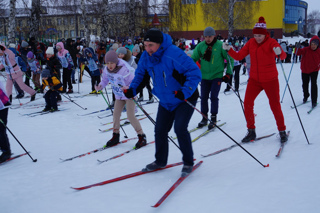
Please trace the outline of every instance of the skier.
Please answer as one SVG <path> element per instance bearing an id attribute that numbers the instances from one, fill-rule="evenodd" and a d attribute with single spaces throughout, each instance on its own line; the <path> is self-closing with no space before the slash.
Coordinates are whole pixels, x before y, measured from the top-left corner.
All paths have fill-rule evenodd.
<path id="1" fill-rule="evenodd" d="M 153 93 L 160 99 L 157 116 L 155 124 L 155 135 L 156 151 L 155 156 L 156 160 L 145 167 L 142 171 L 151 171 L 160 168 L 167 166 L 169 148 L 168 141 L 168 133 L 174 124 L 174 130 L 175 130 L 183 157 L 184 164 L 181 175 L 184 176 L 188 175 L 193 169 L 193 153 L 190 134 L 187 128 L 194 110 L 184 100 L 186 99 L 195 105 L 199 95 L 197 86 L 201 79 L 201 72 L 195 63 L 179 48 L 172 44 L 172 38 L 168 35 L 153 27 L 145 33 L 144 42 L 145 50 L 140 59 L 138 68 L 136 70 L 135 77 L 129 87 L 122 87 L 127 98 L 133 98 L 144 87 L 144 78 L 149 75 L 154 82 Z"/>
<path id="2" fill-rule="evenodd" d="M 88 94 L 98 94 L 98 91 L 95 90 L 95 85 L 98 85 L 100 82 L 100 76 L 101 74 L 99 69 L 103 67 L 100 63 L 98 59 L 96 54 L 95 54 L 93 49 L 90 46 L 89 48 L 85 48 L 84 53 L 85 59 L 87 63 L 87 67 L 88 67 L 91 73 L 91 78 L 92 90 L 93 91 Z"/>
<path id="3" fill-rule="evenodd" d="M 42 80 L 41 93 L 48 85 L 49 89 L 45 94 L 44 96 L 46 104 L 45 109 L 44 107 L 43 112 L 50 111 L 50 112 L 54 112 L 58 110 L 58 108 L 57 104 L 59 92 L 63 91 L 62 90 L 62 85 L 60 81 L 54 76 L 51 76 L 51 71 L 48 69 L 44 69 L 41 74 Z"/>
<path id="4" fill-rule="evenodd" d="M 31 95 L 31 97 L 30 101 L 35 101 L 36 91 L 29 87 L 24 83 L 22 78 L 23 74 L 20 68 L 17 64 L 15 60 L 15 55 L 11 50 L 7 49 L 3 43 L 1 43 L 0 46 L 0 62 L 1 62 L 0 66 L 0 70 L 6 69 L 7 75 L 6 90 L 11 103 L 12 101 L 12 88 L 13 82 L 16 82 L 20 87 L 23 90 Z"/>
<path id="5" fill-rule="evenodd" d="M 101 91 L 110 81 L 116 99 L 115 101 L 113 115 L 113 137 L 107 142 L 106 146 L 109 147 L 113 146 L 119 143 L 120 135 L 119 131 L 120 125 L 120 120 L 121 112 L 126 104 L 127 114 L 128 118 L 131 124 L 137 133 L 139 139 L 135 146 L 136 150 L 146 145 L 146 136 L 144 133 L 139 121 L 135 116 L 135 104 L 133 100 L 126 98 L 119 85 L 124 86 L 129 85 L 134 77 L 134 73 L 130 72 L 125 64 L 126 62 L 121 59 L 118 59 L 116 52 L 110 49 L 105 56 L 105 62 L 107 66 L 104 69 L 103 73 L 102 80 L 99 85 L 95 86 L 96 91 Z"/>
<path id="6" fill-rule="evenodd" d="M 251 62 L 250 74 L 244 100 L 244 108 L 248 131 L 247 135 L 242 140 L 242 142 L 248 142 L 256 139 L 255 125 L 255 120 L 253 108 L 254 108 L 254 102 L 259 93 L 264 90 L 269 100 L 270 106 L 276 120 L 276 121 L 280 135 L 280 142 L 287 142 L 286 125 L 285 127 L 284 117 L 281 109 L 280 100 L 279 87 L 278 72 L 276 66 L 275 57 L 278 56 L 283 61 L 286 57 L 286 53 L 281 48 L 278 42 L 270 37 L 266 27 L 266 23 L 264 17 L 260 17 L 258 23 L 256 23 L 253 29 L 254 38 L 250 39 L 239 52 L 234 51 L 228 44 L 224 43 L 223 48 L 228 51 L 229 55 L 236 60 L 241 60 L 249 54 L 250 54 Z"/>
<path id="7" fill-rule="evenodd" d="M 301 61 L 302 81 L 302 85 L 304 98 L 303 99 L 303 103 L 306 103 L 308 98 L 310 95 L 308 89 L 309 91 L 309 83 L 311 80 L 311 97 L 312 107 L 314 108 L 317 104 L 318 91 L 317 82 L 318 74 L 320 67 L 320 55 L 319 42 L 320 40 L 318 36 L 313 36 L 311 40 L 310 41 L 310 46 L 300 49 L 301 44 L 299 43 L 298 43 L 296 48 L 298 48 L 297 55 L 297 56 L 301 55 L 302 57 Z"/>
<path id="8" fill-rule="evenodd" d="M 40 79 L 41 67 L 39 62 L 36 58 L 32 52 L 33 51 L 29 51 L 27 55 L 27 61 L 31 71 L 32 71 L 32 80 L 35 85 L 34 91 L 35 90 L 37 91 L 40 87 Z"/>
<path id="9" fill-rule="evenodd" d="M 56 49 L 58 50 L 57 58 L 58 57 L 60 61 L 63 68 L 63 81 L 62 79 L 63 85 L 63 93 L 67 92 L 68 93 L 73 93 L 73 88 L 71 79 L 72 69 L 74 69 L 74 65 L 71 56 L 68 51 L 64 48 L 64 44 L 62 42 L 58 42 L 56 45 Z M 67 83 L 68 85 L 68 91 L 66 90 L 67 88 Z"/>
<path id="10" fill-rule="evenodd" d="M 8 106 L 12 105 L 11 104 L 8 97 L 5 92 L 4 88 L 1 82 L 0 83 L 0 117 L 1 121 L 0 126 L 0 148 L 2 152 L 2 153 L 0 156 L 0 163 L 1 163 L 9 159 L 10 158 L 12 153 L 11 152 L 9 140 L 6 133 L 6 129 L 8 114 Z"/>
<path id="11" fill-rule="evenodd" d="M 196 62 L 201 58 L 201 71 L 202 75 L 201 86 L 201 112 L 207 116 L 209 110 L 208 105 L 209 94 L 210 94 L 211 106 L 211 121 L 209 125 L 208 124 L 208 129 L 212 129 L 215 125 L 217 121 L 219 99 L 218 97 L 221 86 L 222 81 L 226 83 L 229 82 L 230 76 L 232 75 L 233 65 L 233 58 L 228 59 L 227 52 L 222 49 L 222 41 L 218 40 L 216 36 L 215 30 L 211 27 L 207 27 L 204 31 L 205 40 L 197 44 L 196 48 L 194 50 L 192 55 L 192 59 Z M 207 125 L 208 121 L 204 116 L 201 121 L 198 125 L 198 127 L 202 127 Z M 225 65 L 224 60 L 228 61 L 227 62 L 227 72 L 224 76 L 224 67 Z"/>

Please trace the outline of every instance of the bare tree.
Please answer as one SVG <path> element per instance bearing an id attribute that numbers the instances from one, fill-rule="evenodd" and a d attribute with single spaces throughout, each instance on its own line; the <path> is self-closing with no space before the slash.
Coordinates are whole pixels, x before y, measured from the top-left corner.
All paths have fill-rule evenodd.
<path id="1" fill-rule="evenodd" d="M 312 34 L 317 34 L 315 27 L 318 24 L 320 24 L 320 14 L 319 10 L 312 10 L 314 11 L 310 11 L 312 12 L 308 14 L 307 18 L 308 28 L 308 32 L 310 32 Z"/>
<path id="2" fill-rule="evenodd" d="M 254 12 L 258 10 L 260 5 L 260 1 L 250 0 L 213 0 L 211 1 L 207 0 L 212 3 L 202 3 L 202 9 L 204 18 L 206 23 L 214 24 L 214 26 L 219 28 L 228 30 L 228 36 L 231 37 L 235 29 L 248 28 L 252 27 L 254 23 L 252 19 Z"/>
<path id="3" fill-rule="evenodd" d="M 129 29 L 128 32 L 130 38 L 134 39 L 135 33 L 135 21 L 136 23 L 135 16 L 135 0 L 129 0 L 129 9 L 128 11 L 129 15 L 128 26 L 129 24 L 128 29 Z"/>
<path id="4" fill-rule="evenodd" d="M 101 30 L 100 39 L 104 41 L 106 41 L 109 36 L 109 0 L 102 0 L 102 8 L 101 20 Z"/>
<path id="5" fill-rule="evenodd" d="M 16 0 L 10 0 L 9 7 L 10 9 L 8 31 L 8 39 L 9 43 L 15 43 L 15 34 L 16 24 L 15 20 L 16 12 Z"/>
<path id="6" fill-rule="evenodd" d="M 30 33 L 29 37 L 33 37 L 37 38 L 39 34 L 40 18 L 41 11 L 41 7 L 40 0 L 32 0 L 31 8 L 30 23 Z"/>
<path id="7" fill-rule="evenodd" d="M 88 23 L 86 9 L 87 9 L 85 4 L 85 0 L 81 0 L 81 4 L 80 5 L 83 22 L 84 28 L 84 36 L 86 39 L 86 45 L 87 47 L 90 41 L 90 36 L 88 30 Z"/>

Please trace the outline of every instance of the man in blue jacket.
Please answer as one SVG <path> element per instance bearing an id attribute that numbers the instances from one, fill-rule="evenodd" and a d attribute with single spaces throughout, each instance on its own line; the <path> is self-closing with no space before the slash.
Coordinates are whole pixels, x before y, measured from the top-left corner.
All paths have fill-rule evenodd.
<path id="1" fill-rule="evenodd" d="M 167 165 L 168 153 L 168 133 L 174 124 L 174 130 L 177 136 L 181 152 L 182 152 L 184 165 L 182 171 L 182 176 L 186 176 L 192 171 L 193 165 L 193 152 L 191 142 L 191 138 L 187 128 L 194 110 L 184 100 L 186 99 L 194 105 L 195 105 L 199 96 L 197 87 L 201 79 L 201 73 L 196 63 L 179 48 L 172 44 L 172 40 L 170 36 L 155 28 L 148 30 L 144 38 L 144 43 L 145 49 L 139 61 L 138 66 L 135 72 L 135 77 L 130 85 L 129 89 L 123 87 L 125 94 L 128 98 L 134 97 L 144 87 L 145 80 L 148 75 L 152 78 L 154 87 L 152 93 L 160 99 L 155 126 L 155 140 L 156 146 L 155 161 L 144 168 L 143 171 L 151 171 L 156 169 L 165 167 Z"/>

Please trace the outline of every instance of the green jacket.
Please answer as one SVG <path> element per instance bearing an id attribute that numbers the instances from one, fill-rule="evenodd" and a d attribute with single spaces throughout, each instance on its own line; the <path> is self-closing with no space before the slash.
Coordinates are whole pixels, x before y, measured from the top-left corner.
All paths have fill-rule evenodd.
<path id="1" fill-rule="evenodd" d="M 212 52 L 211 61 L 209 62 L 203 59 L 203 56 L 208 46 L 205 42 L 205 41 L 200 42 L 193 51 L 192 58 L 195 62 L 201 59 L 201 67 L 202 79 L 208 80 L 212 80 L 218 78 L 222 78 L 224 74 L 224 65 L 225 67 L 224 59 L 228 60 L 227 61 L 227 74 L 233 75 L 233 68 L 234 60 L 232 57 L 228 56 L 227 52 L 222 48 L 222 41 L 218 40 L 217 40 L 213 46 L 212 48 Z M 231 61 L 231 65 L 230 67 L 230 63 Z"/>

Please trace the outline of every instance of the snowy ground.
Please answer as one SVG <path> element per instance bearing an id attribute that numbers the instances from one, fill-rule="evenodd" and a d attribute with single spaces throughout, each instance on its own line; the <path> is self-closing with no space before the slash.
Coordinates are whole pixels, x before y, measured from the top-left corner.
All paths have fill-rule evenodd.
<path id="1" fill-rule="evenodd" d="M 86 116 L 79 115 L 106 108 L 106 104 L 101 95 L 72 99 L 78 104 L 89 109 L 85 110 L 70 102 L 62 103 L 60 107 L 68 110 L 35 117 L 23 116 L 19 114 L 36 112 L 43 108 L 28 109 L 27 105 L 18 109 L 10 109 L 8 126 L 15 135 L 34 158 L 39 159 L 35 164 L 27 155 L 0 166 L 0 205 L 1 213 L 38 213 L 75 212 L 80 213 L 97 212 L 188 212 L 253 213 L 286 212 L 295 213 L 320 211 L 319 203 L 320 145 L 318 139 L 318 132 L 320 111 L 316 108 L 310 115 L 306 112 L 312 107 L 310 103 L 297 108 L 310 143 L 308 144 L 295 110 L 290 108 L 293 104 L 289 91 L 287 89 L 282 105 L 287 128 L 292 133 L 280 159 L 275 157 L 280 144 L 278 134 L 266 139 L 243 146 L 261 162 L 270 165 L 267 169 L 262 166 L 239 147 L 207 158 L 201 156 L 235 144 L 218 129 L 197 141 L 193 145 L 196 162 L 203 160 L 203 164 L 182 183 L 164 202 L 158 209 L 151 208 L 180 176 L 181 166 L 176 167 L 81 191 L 76 191 L 70 188 L 92 184 L 141 170 L 147 164 L 154 160 L 154 145 L 149 145 L 121 157 L 99 165 L 97 159 L 103 160 L 131 149 L 135 145 L 136 139 L 109 149 L 66 162 L 61 162 L 60 158 L 66 158 L 85 153 L 103 146 L 111 138 L 112 132 L 101 133 L 98 129 L 111 129 L 112 125 L 100 125 L 112 120 L 111 116 L 100 120 L 97 116 L 107 115 L 109 111 Z M 222 91 L 226 88 L 224 83 L 221 89 L 218 119 L 228 123 L 221 128 L 239 143 L 246 133 L 246 124 L 239 100 L 235 94 L 225 95 Z M 270 109 L 266 96 L 263 91 L 255 101 L 256 124 L 258 136 L 274 133 L 278 133 L 273 115 Z M 302 96 L 300 63 L 293 65 L 292 73 L 289 83 L 296 104 L 302 103 Z M 147 118 L 141 121 L 149 142 L 154 140 L 154 126 Z M 170 142 L 169 164 L 181 161 L 180 151 Z M 22 148 L 8 132 L 12 150 L 16 154 L 23 153 Z M 81 95 L 90 92 L 90 80 L 86 77 L 80 87 Z M 158 104 L 154 103 L 143 107 L 155 119 Z M 281 67 L 278 63 L 281 98 L 285 87 L 285 82 Z M 190 123 L 190 129 L 196 127 L 202 116 L 195 111 Z M 130 125 L 123 127 L 129 138 L 137 136 Z M 288 75 L 293 64 L 283 64 L 286 75 Z M 243 99 L 246 87 L 244 84 L 240 88 L 240 94 Z M 191 134 L 193 138 L 205 130 L 199 130 Z M 31 104 L 44 103 L 44 99 L 40 98 Z M 241 75 L 240 83 L 247 81 L 247 76 Z M 78 88 L 75 84 L 73 97 L 77 95 Z M 27 102 L 30 98 L 23 98 L 21 102 Z M 19 105 L 18 100 L 14 100 L 13 105 Z M 122 131 L 120 139 L 125 139 Z M 148 98 L 146 88 L 144 97 Z M 170 136 L 176 136 L 171 132 Z"/>

